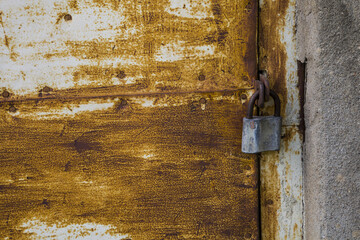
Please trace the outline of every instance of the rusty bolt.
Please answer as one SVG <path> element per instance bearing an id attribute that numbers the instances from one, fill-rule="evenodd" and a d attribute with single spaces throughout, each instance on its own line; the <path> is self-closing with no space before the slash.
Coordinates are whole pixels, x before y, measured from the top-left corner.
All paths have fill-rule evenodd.
<path id="1" fill-rule="evenodd" d="M 241 99 L 246 100 L 247 99 L 247 95 L 245 94 L 241 94 Z"/>
<path id="2" fill-rule="evenodd" d="M 5 90 L 6 91 L 3 91 L 2 95 L 5 99 L 6 98 L 10 97 L 10 93 L 9 92 Z"/>
<path id="3" fill-rule="evenodd" d="M 192 111 L 196 111 L 197 108 L 195 103 L 192 103 L 190 106 L 190 110 Z"/>
<path id="4" fill-rule="evenodd" d="M 123 99 L 123 101 L 122 99 L 120 104 L 123 106 L 126 106 L 128 104 L 126 100 Z"/>
<path id="5" fill-rule="evenodd" d="M 128 103 L 125 99 L 121 99 L 118 106 L 117 105 L 117 110 L 120 110 L 125 108 L 126 106 L 127 108 Z"/>
<path id="6" fill-rule="evenodd" d="M 204 81 L 206 78 L 204 74 L 200 74 L 198 78 L 200 82 L 201 81 Z"/>
<path id="7" fill-rule="evenodd" d="M 120 71 L 117 75 L 117 76 L 119 79 L 123 79 L 127 76 L 126 75 L 124 71 Z"/>
<path id="8" fill-rule="evenodd" d="M 201 98 L 200 101 L 201 104 L 206 104 L 206 102 L 207 102 L 205 98 Z"/>
<path id="9" fill-rule="evenodd" d="M 17 110 L 14 106 L 10 106 L 9 111 L 15 113 Z"/>
<path id="10" fill-rule="evenodd" d="M 266 205 L 273 205 L 274 201 L 273 203 L 273 200 L 269 199 L 266 201 Z"/>
<path id="11" fill-rule="evenodd" d="M 72 20 L 72 16 L 70 14 L 66 14 L 65 16 L 64 14 L 64 20 L 67 21 L 71 21 Z"/>
<path id="12" fill-rule="evenodd" d="M 49 87 L 47 86 L 46 86 L 41 90 L 44 92 L 49 92 L 53 90 Z"/>

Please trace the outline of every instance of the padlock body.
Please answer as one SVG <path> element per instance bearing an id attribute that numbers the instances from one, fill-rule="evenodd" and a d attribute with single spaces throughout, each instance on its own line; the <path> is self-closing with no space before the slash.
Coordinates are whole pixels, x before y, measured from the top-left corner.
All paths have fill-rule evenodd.
<path id="1" fill-rule="evenodd" d="M 242 152 L 247 153 L 257 153 L 267 151 L 274 151 L 280 149 L 281 129 L 282 121 L 281 117 L 271 116 L 256 116 L 251 119 L 243 118 L 242 148 Z"/>

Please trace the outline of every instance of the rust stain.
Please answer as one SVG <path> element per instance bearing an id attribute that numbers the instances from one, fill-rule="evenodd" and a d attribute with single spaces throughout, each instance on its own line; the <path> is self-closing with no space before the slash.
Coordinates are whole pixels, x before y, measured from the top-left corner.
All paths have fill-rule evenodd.
<path id="1" fill-rule="evenodd" d="M 280 185 L 277 163 L 274 159 L 278 159 L 278 153 L 274 152 L 269 153 L 262 155 L 260 159 L 261 171 L 260 175 L 261 179 L 260 180 L 261 184 L 260 191 L 261 220 L 262 222 L 261 231 L 262 239 L 279 239 L 279 225 L 277 220 L 277 213 L 280 208 L 281 204 L 280 194 L 279 196 L 281 186 Z M 263 177 L 266 176 L 266 178 Z"/>
<path id="2" fill-rule="evenodd" d="M 289 0 L 281 1 L 264 0 L 262 4 L 259 24 L 259 46 L 260 50 L 259 63 L 259 68 L 267 71 L 270 83 L 272 89 L 278 93 L 283 105 L 282 110 L 282 116 L 285 116 L 285 108 L 287 101 L 287 96 L 286 75 L 287 71 L 286 66 L 287 56 L 287 52 L 284 45 L 281 41 L 281 35 L 286 23 L 285 17 L 289 6 Z M 271 112 L 267 114 L 272 114 Z"/>
<path id="3" fill-rule="evenodd" d="M 293 141 L 296 136 L 298 136 L 298 129 L 296 128 L 287 128 L 282 137 L 284 141 L 282 141 L 284 148 L 284 152 L 287 152 L 292 151 L 290 145 Z"/>
<path id="4" fill-rule="evenodd" d="M 123 99 L 107 98 L 92 100 L 99 105 L 113 103 L 108 107 L 87 111 L 88 99 L 34 101 L 16 102 L 17 113 L 1 113 L 13 119 L 5 124 L 0 124 L 0 130 L 4 140 L 0 148 L 1 160 L 12 164 L 3 165 L 0 177 L 2 207 L 0 217 L 1 235 L 20 239 L 28 232 L 55 225 L 60 229 L 70 229 L 77 224 L 95 224 L 94 228 L 111 224 L 114 228 L 113 235 L 120 234 L 131 239 L 160 239 L 187 238 L 258 239 L 257 224 L 257 186 L 257 168 L 254 156 L 242 154 L 240 150 L 241 119 L 247 108 L 241 104 L 240 96 L 246 92 L 226 94 L 220 92 L 179 95 L 140 96 Z M 71 115 L 64 115 L 59 119 L 57 113 L 68 109 L 75 113 L 77 107 L 85 110 Z M 9 212 L 11 222 L 6 225 Z M 194 110 L 188 107 L 195 102 Z M 200 107 L 206 105 L 205 111 Z"/>
<path id="5" fill-rule="evenodd" d="M 262 237 L 265 239 L 298 239 L 301 235 L 301 226 L 302 222 L 301 215 L 301 200 L 302 196 L 301 183 L 301 170 L 299 162 L 301 161 L 299 147 L 302 141 L 298 127 L 294 126 L 284 126 L 283 131 L 281 150 L 281 154 L 274 152 L 268 152 L 261 155 L 261 204 Z M 287 224 L 282 222 L 284 218 L 293 220 L 295 224 Z M 296 217 L 287 215 L 289 211 L 294 211 L 293 213 Z M 298 163 L 294 164 L 295 160 Z"/>
<path id="6" fill-rule="evenodd" d="M 76 10 L 77 8 L 78 10 L 78 0 L 72 0 L 70 1 L 69 2 L 69 7 Z"/>
<path id="7" fill-rule="evenodd" d="M 9 45 L 9 41 L 4 28 L 4 24 L 2 18 L 3 13 L 1 11 L 0 14 L 0 24 L 3 30 L 4 36 L 4 43 L 6 46 L 7 47 L 10 49 Z"/>

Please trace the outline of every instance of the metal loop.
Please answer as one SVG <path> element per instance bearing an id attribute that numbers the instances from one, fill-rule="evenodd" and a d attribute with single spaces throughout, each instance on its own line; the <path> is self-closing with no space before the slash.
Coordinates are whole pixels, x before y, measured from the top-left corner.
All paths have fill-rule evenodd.
<path id="1" fill-rule="evenodd" d="M 253 110 L 255 102 L 259 97 L 260 93 L 258 89 L 251 97 L 249 101 L 247 111 L 246 118 L 251 119 L 253 118 Z M 270 89 L 269 94 L 272 98 L 273 98 L 275 107 L 274 112 L 274 116 L 279 117 L 280 117 L 281 108 L 281 104 L 279 96 L 274 91 Z"/>
<path id="2" fill-rule="evenodd" d="M 259 92 L 259 96 L 257 104 L 260 108 L 263 108 L 264 107 L 264 103 L 265 89 L 264 85 L 261 81 L 257 80 L 255 80 L 256 87 L 256 90 L 260 91 Z"/>
<path id="3" fill-rule="evenodd" d="M 260 81 L 264 84 L 265 88 L 265 101 L 268 101 L 270 97 L 270 86 L 268 78 L 266 73 L 262 73 L 264 74 L 260 74 Z"/>

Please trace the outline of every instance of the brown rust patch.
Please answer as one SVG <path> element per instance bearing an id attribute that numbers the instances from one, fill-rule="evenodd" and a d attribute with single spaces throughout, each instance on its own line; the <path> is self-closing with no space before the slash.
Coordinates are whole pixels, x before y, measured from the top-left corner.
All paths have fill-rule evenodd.
<path id="1" fill-rule="evenodd" d="M 290 127 L 292 128 L 285 128 L 284 132 L 282 136 L 282 141 L 284 148 L 284 152 L 290 152 L 293 150 L 290 148 L 290 144 L 294 142 L 296 136 L 297 137 L 299 135 L 298 132 L 298 128 Z"/>
<path id="2" fill-rule="evenodd" d="M 0 177 L 0 185 L 6 184 L 8 178 L 14 183 L 2 189 L 0 212 L 0 235 L 9 236 L 24 221 L 32 219 L 45 219 L 48 225 L 57 224 L 60 218 L 64 225 L 82 223 L 111 224 L 121 232 L 130 236 L 134 239 L 172 239 L 176 236 L 197 239 L 242 239 L 245 235 L 258 240 L 257 222 L 258 198 L 257 168 L 254 156 L 242 154 L 240 150 L 241 119 L 246 109 L 240 104 L 239 93 L 223 97 L 221 93 L 208 93 L 204 94 L 188 94 L 180 96 L 130 97 L 126 99 L 102 99 L 99 103 L 117 102 L 124 107 L 119 108 L 116 104 L 110 108 L 88 112 L 80 112 L 70 117 L 52 118 L 43 112 L 53 113 L 88 103 L 88 99 L 74 100 L 50 100 L 43 102 L 28 101 L 23 102 L 16 121 L 0 125 L 0 131 L 4 140 L 0 147 L 0 156 L 3 162 Z M 206 98 L 206 111 L 198 107 L 192 111 L 188 107 L 191 102 L 201 103 Z M 17 238 L 25 237 L 25 233 L 17 230 Z M 11 212 L 11 222 L 7 224 L 7 212 Z M 156 103 L 150 107 L 149 102 Z"/>
<path id="3" fill-rule="evenodd" d="M 70 0 L 69 3 L 69 7 L 73 9 L 77 9 L 78 7 L 78 1 L 76 0 Z"/>
<path id="4" fill-rule="evenodd" d="M 219 2 L 219 0 L 211 0 L 211 9 L 214 16 L 214 20 L 216 24 L 217 30 L 215 36 L 211 38 L 216 40 L 215 41 L 221 46 L 223 46 L 225 45 L 225 41 L 228 36 L 229 32 L 226 29 L 222 20 L 224 16 L 222 13 L 222 7 Z"/>
<path id="5" fill-rule="evenodd" d="M 92 0 L 97 6 L 102 7 L 106 7 L 116 10 L 118 10 L 120 5 L 120 1 L 118 0 Z"/>

